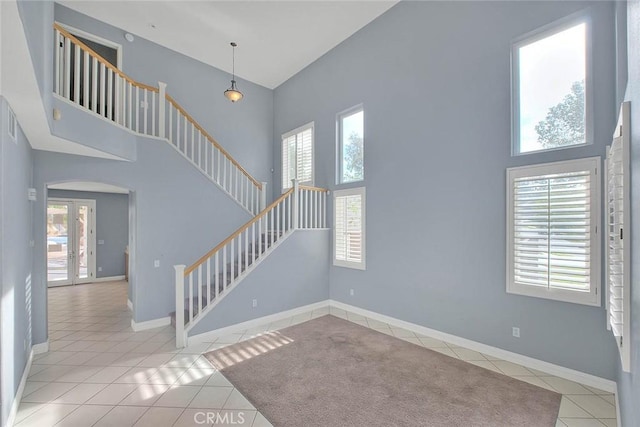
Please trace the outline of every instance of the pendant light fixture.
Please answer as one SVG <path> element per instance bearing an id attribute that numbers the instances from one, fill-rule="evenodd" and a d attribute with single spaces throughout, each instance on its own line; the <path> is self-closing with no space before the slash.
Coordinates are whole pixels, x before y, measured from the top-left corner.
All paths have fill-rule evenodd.
<path id="1" fill-rule="evenodd" d="M 233 66 L 232 70 L 233 70 L 231 83 L 231 87 L 224 92 L 225 97 L 231 101 L 231 102 L 235 102 L 240 100 L 243 98 L 243 94 L 238 90 L 236 86 L 235 75 L 235 49 L 238 45 L 234 42 L 229 43 L 231 44 L 233 51 Z"/>

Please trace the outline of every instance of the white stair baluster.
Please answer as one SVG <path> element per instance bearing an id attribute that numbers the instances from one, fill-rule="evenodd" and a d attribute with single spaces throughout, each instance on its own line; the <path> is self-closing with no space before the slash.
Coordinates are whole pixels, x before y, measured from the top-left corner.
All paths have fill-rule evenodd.
<path id="1" fill-rule="evenodd" d="M 73 95 L 74 99 L 73 100 L 76 104 L 80 105 L 80 83 L 81 79 L 80 74 L 81 53 L 79 45 L 74 45 L 74 52 L 73 65 L 74 69 L 73 86 Z"/>
<path id="2" fill-rule="evenodd" d="M 94 113 L 98 113 L 98 95 L 99 91 L 98 82 L 98 60 L 92 57 L 92 74 L 91 78 L 92 82 L 91 87 L 91 109 Z"/>
<path id="3" fill-rule="evenodd" d="M 89 109 L 89 101 L 90 97 L 89 92 L 90 88 L 89 81 L 90 57 L 88 51 L 83 51 L 83 93 L 82 106 Z"/>
<path id="4" fill-rule="evenodd" d="M 111 120 L 113 120 L 113 70 L 110 68 L 108 68 L 107 77 L 107 98 L 106 103 L 107 109 L 107 113 L 106 117 Z"/>
<path id="5" fill-rule="evenodd" d="M 64 98 L 70 101 L 71 79 L 71 45 L 72 43 L 69 39 L 65 38 L 63 39 L 64 47 Z"/>
<path id="6" fill-rule="evenodd" d="M 188 294 L 189 296 L 188 302 L 189 300 L 189 322 L 191 323 L 193 320 L 194 315 L 193 310 L 193 297 L 194 299 L 193 290 L 193 273 L 192 271 L 189 275 L 189 290 Z"/>
<path id="7" fill-rule="evenodd" d="M 207 290 L 207 305 L 208 307 L 211 302 L 211 258 L 210 256 L 207 260 L 206 265 L 206 277 L 205 282 Z"/>

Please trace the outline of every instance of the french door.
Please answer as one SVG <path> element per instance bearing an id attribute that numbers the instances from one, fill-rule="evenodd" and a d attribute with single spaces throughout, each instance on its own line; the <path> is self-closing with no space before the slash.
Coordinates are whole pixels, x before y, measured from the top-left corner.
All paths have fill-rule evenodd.
<path id="1" fill-rule="evenodd" d="M 49 287 L 79 284 L 93 281 L 95 277 L 95 200 L 73 199 L 61 199 L 49 198 L 47 206 L 47 253 L 48 283 Z"/>

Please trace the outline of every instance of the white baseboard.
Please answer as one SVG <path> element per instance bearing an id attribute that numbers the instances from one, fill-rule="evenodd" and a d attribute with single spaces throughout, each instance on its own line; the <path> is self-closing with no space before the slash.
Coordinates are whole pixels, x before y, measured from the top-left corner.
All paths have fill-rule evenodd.
<path id="1" fill-rule="evenodd" d="M 151 320 L 137 323 L 132 319 L 131 324 L 132 329 L 136 332 L 156 328 L 166 326 L 171 324 L 171 318 L 169 317 L 160 318 Z"/>
<path id="2" fill-rule="evenodd" d="M 285 319 L 289 317 L 308 312 L 314 310 L 329 306 L 329 300 L 325 300 L 319 302 L 299 307 L 289 310 L 265 316 L 240 323 L 199 334 L 187 337 L 186 345 L 194 345 L 199 343 L 212 341 L 218 337 L 253 328 L 266 324 Z"/>
<path id="3" fill-rule="evenodd" d="M 45 341 L 45 342 L 33 345 L 32 348 L 34 355 L 45 353 L 49 351 L 49 340 Z"/>
<path id="4" fill-rule="evenodd" d="M 460 337 L 401 320 L 337 301 L 329 300 L 330 307 L 338 308 L 357 314 L 436 339 L 473 350 L 530 368 L 612 393 L 616 392 L 616 382 L 603 378 L 543 361 Z"/>
<path id="5" fill-rule="evenodd" d="M 133 311 L 133 305 L 132 301 L 128 299 L 127 302 L 127 306 L 130 311 Z"/>
<path id="6" fill-rule="evenodd" d="M 120 281 L 125 280 L 125 275 L 120 275 L 118 276 L 114 276 L 106 277 L 96 278 L 91 282 L 94 283 L 105 282 L 116 281 Z"/>
<path id="7" fill-rule="evenodd" d="M 35 350 L 37 345 L 34 345 L 31 350 L 17 390 L 12 403 L 7 421 L 7 426 L 11 427 L 15 424 L 15 419 L 22 397 L 24 390 L 29 374 L 30 370 L 33 360 L 35 354 L 39 354 Z M 45 343 L 48 351 L 48 341 Z"/>

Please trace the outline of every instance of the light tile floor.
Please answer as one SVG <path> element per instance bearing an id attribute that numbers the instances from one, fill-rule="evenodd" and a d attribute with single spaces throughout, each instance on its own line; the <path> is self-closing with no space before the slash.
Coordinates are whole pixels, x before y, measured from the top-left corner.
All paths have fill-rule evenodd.
<path id="1" fill-rule="evenodd" d="M 563 394 L 557 426 L 616 426 L 615 400 L 612 394 L 427 337 L 339 309 L 325 308 L 303 314 L 183 349 L 175 349 L 175 331 L 171 326 L 135 333 L 130 326 L 131 317 L 126 305 L 127 289 L 125 281 L 49 289 L 49 326 L 50 352 L 35 356 L 16 419 L 18 427 L 77 426 L 81 427 L 98 426 L 189 426 L 206 425 L 206 416 L 212 417 L 208 425 L 240 425 L 258 427 L 271 425 L 238 391 L 200 355 L 205 352 L 248 339 L 258 334 L 279 329 L 330 313 L 353 322 L 465 361 Z"/>

